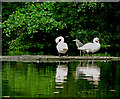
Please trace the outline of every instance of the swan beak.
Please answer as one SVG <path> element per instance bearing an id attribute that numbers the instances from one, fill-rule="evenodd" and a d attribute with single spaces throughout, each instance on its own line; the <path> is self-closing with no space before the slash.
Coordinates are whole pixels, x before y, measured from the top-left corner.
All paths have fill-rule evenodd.
<path id="1" fill-rule="evenodd" d="M 98 40 L 97 40 L 98 42 L 100 41 Z"/>
<path id="2" fill-rule="evenodd" d="M 75 41 L 77 40 L 73 40 L 71 41 Z"/>

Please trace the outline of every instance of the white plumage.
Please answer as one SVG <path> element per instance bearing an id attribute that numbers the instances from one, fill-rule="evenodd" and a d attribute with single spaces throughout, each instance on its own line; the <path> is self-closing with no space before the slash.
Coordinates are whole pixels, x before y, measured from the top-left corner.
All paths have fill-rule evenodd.
<path id="1" fill-rule="evenodd" d="M 99 50 L 100 48 L 99 37 L 98 39 L 97 37 L 93 39 L 93 43 L 88 43 L 84 45 L 83 46 L 78 48 L 79 50 L 83 50 L 88 52 L 86 53 L 92 52 L 93 53 Z"/>
<path id="2" fill-rule="evenodd" d="M 65 54 L 66 53 L 68 49 L 68 45 L 65 43 L 64 42 L 64 38 L 61 36 L 60 36 L 56 38 L 55 41 L 57 44 L 56 48 L 57 48 L 59 54 L 60 56 L 60 52 L 61 53 Z"/>

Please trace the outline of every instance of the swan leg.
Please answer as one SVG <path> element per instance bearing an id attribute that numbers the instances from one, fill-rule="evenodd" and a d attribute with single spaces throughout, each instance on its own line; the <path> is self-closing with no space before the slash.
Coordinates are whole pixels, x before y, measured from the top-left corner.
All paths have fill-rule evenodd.
<path id="1" fill-rule="evenodd" d="M 83 55 L 85 55 L 86 51 L 83 50 L 82 53 L 83 51 Z"/>
<path id="2" fill-rule="evenodd" d="M 81 49 L 80 51 L 80 57 L 81 55 Z"/>
<path id="3" fill-rule="evenodd" d="M 60 52 L 59 54 L 58 52 L 59 56 L 60 58 L 61 56 Z"/>
<path id="4" fill-rule="evenodd" d="M 93 58 L 94 56 L 94 54 L 92 53 Z"/>
<path id="5" fill-rule="evenodd" d="M 67 57 L 68 57 L 67 53 L 65 53 L 64 56 Z"/>
<path id="6" fill-rule="evenodd" d="M 66 58 L 67 57 L 70 55 L 66 54 Z"/>
<path id="7" fill-rule="evenodd" d="M 66 54 L 60 53 L 59 52 L 59 57 L 64 57 L 65 55 Z"/>
<path id="8" fill-rule="evenodd" d="M 87 50 L 86 49 L 87 53 L 88 58 L 89 56 L 89 51 Z"/>
<path id="9" fill-rule="evenodd" d="M 88 58 L 89 57 L 89 53 L 87 53 Z"/>

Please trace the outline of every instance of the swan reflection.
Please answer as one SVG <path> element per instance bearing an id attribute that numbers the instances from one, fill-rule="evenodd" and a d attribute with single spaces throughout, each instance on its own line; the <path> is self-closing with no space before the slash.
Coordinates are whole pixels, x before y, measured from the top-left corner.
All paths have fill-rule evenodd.
<path id="1" fill-rule="evenodd" d="M 93 61 L 91 65 L 88 61 L 87 66 L 85 66 L 85 62 L 83 63 L 82 64 L 80 63 L 79 65 L 76 69 L 76 79 L 80 79 L 79 78 L 88 80 L 89 81 L 94 81 L 90 83 L 93 83 L 94 85 L 98 85 L 100 74 L 100 68 L 97 66 L 93 64 Z"/>
<path id="2" fill-rule="evenodd" d="M 57 69 L 56 70 L 56 84 L 57 84 L 56 88 L 63 88 L 62 84 L 66 81 L 64 80 L 67 79 L 68 69 L 68 67 L 66 65 L 62 64 L 63 65 L 58 65 Z"/>

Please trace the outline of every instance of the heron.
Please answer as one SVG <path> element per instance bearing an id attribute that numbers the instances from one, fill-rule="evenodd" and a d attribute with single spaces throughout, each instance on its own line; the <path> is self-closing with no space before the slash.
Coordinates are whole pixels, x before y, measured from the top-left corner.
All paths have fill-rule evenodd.
<path id="1" fill-rule="evenodd" d="M 56 38 L 55 41 L 57 44 L 57 46 L 56 46 L 59 56 L 62 56 L 60 55 L 61 53 L 64 54 L 67 52 L 68 48 L 68 47 L 67 43 L 64 42 L 64 38 L 61 36 L 60 36 Z"/>
<path id="2" fill-rule="evenodd" d="M 86 51 L 88 55 L 89 52 L 95 53 L 93 52 L 97 52 L 100 48 L 99 37 L 98 39 L 97 37 L 93 39 L 93 43 L 87 43 L 81 47 L 77 48 L 80 50 Z"/>
<path id="3" fill-rule="evenodd" d="M 79 48 L 83 46 L 83 44 L 77 39 L 76 39 L 72 41 L 76 41 L 76 46 Z M 85 54 L 85 53 L 84 49 L 82 52 Z M 81 49 L 80 51 L 80 57 L 81 55 Z"/>

